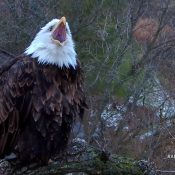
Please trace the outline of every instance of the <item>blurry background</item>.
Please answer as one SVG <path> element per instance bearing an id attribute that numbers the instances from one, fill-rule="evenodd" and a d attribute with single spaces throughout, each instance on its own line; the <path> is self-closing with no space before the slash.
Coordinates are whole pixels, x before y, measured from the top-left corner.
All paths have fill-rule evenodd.
<path id="1" fill-rule="evenodd" d="M 36 33 L 51 19 L 66 16 L 70 26 L 76 46 L 78 57 L 81 60 L 85 75 L 85 84 L 89 107 L 89 111 L 86 114 L 83 123 L 83 129 L 77 124 L 75 125 L 74 132 L 75 137 L 81 137 L 94 146 L 123 156 L 127 156 L 139 159 L 147 159 L 155 162 L 159 170 L 160 169 L 172 170 L 175 166 L 175 159 L 168 158 L 169 155 L 175 155 L 175 129 L 174 125 L 175 119 L 175 2 L 171 0 L 72 0 L 0 0 L 0 47 L 15 55 L 21 54 L 33 39 Z"/>

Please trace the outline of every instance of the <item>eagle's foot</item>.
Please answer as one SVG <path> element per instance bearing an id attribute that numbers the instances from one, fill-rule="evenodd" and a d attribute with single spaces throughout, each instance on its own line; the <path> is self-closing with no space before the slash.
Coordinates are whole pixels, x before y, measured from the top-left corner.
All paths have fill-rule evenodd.
<path id="1" fill-rule="evenodd" d="M 11 154 L 5 156 L 4 159 L 8 161 L 15 160 L 17 158 L 16 154 L 12 152 L 13 153 L 9 153 Z"/>

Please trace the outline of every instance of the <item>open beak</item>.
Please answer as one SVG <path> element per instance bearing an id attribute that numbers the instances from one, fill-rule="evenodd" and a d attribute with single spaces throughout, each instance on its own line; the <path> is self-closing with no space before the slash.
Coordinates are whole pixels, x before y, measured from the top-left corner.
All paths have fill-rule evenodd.
<path id="1" fill-rule="evenodd" d="M 53 30 L 52 33 L 52 40 L 57 44 L 62 46 L 66 40 L 66 18 L 64 17 L 62 17 L 59 22 Z"/>

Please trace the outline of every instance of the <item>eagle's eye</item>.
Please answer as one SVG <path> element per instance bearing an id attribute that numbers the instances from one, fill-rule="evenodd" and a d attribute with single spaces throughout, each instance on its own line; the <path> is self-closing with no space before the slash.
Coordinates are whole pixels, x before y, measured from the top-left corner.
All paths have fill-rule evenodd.
<path id="1" fill-rule="evenodd" d="M 51 31 L 53 30 L 54 26 L 51 26 L 51 28 L 50 26 L 48 30 Z"/>

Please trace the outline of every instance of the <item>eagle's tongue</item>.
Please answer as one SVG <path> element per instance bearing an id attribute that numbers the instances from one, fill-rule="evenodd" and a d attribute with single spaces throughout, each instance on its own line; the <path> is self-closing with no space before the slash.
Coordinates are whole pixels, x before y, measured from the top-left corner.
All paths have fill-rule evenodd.
<path id="1" fill-rule="evenodd" d="M 60 23 L 59 24 L 54 31 L 53 30 L 52 36 L 54 40 L 58 40 L 61 44 L 62 43 L 66 40 L 66 26 L 64 22 L 63 21 Z"/>

